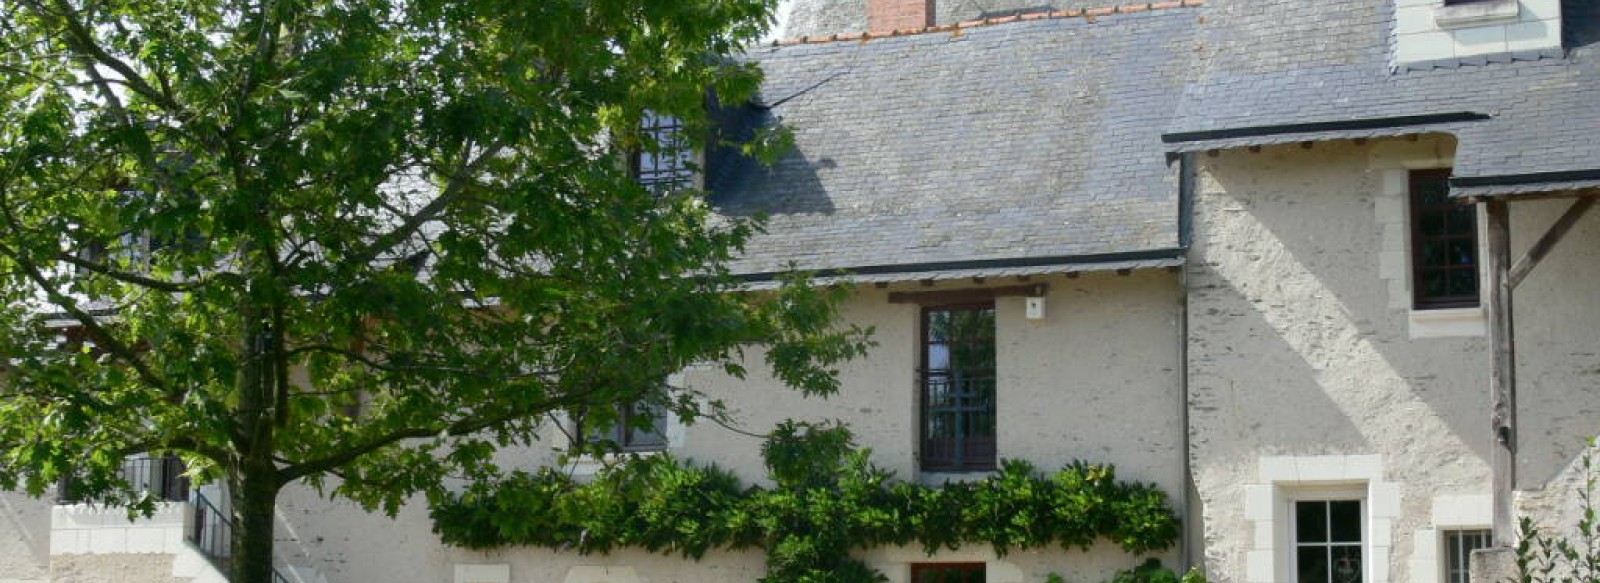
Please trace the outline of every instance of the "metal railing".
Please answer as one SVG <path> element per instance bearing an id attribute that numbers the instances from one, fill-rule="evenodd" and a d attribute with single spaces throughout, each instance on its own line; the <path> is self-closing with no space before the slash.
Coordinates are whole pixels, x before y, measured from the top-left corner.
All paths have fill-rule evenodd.
<path id="1" fill-rule="evenodd" d="M 921 371 L 922 380 L 921 461 L 924 469 L 964 471 L 993 469 L 996 462 L 996 439 L 997 421 L 995 405 L 996 378 L 993 369 L 926 369 Z"/>
<path id="2" fill-rule="evenodd" d="M 197 490 L 193 498 L 194 512 L 193 526 L 189 534 L 189 539 L 197 548 L 216 568 L 224 574 L 230 575 L 233 559 L 231 543 L 233 526 L 231 518 Z M 275 567 L 272 571 L 272 583 L 294 583 Z"/>
<path id="3" fill-rule="evenodd" d="M 190 489 L 189 479 L 183 475 L 186 469 L 182 461 L 175 456 L 153 457 L 131 457 L 124 460 L 117 474 L 123 480 L 136 492 L 147 492 L 164 501 L 188 501 Z M 57 491 L 57 504 L 68 504 L 82 501 L 82 493 L 75 480 L 70 475 L 62 478 Z"/>

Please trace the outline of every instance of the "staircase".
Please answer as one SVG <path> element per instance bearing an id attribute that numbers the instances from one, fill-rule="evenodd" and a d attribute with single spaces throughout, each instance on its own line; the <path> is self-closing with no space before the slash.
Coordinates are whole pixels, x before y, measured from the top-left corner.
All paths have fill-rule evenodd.
<path id="1" fill-rule="evenodd" d="M 228 516 L 202 494 L 197 491 L 193 497 L 193 517 L 192 526 L 186 537 L 206 560 L 220 573 L 228 573 L 232 564 L 231 540 L 233 525 Z M 310 568 L 288 568 L 290 575 L 286 575 L 283 570 L 274 568 L 272 583 L 327 583 L 326 578 Z"/>
<path id="2" fill-rule="evenodd" d="M 60 569 L 95 577 L 105 575 L 126 583 L 228 583 L 227 574 L 232 563 L 231 540 L 233 525 L 228 515 L 198 489 L 190 487 L 175 459 L 153 458 L 130 458 L 124 465 L 124 477 L 132 485 L 166 499 L 152 516 L 129 521 L 125 510 L 77 503 L 70 482 L 63 482 L 58 489 L 60 495 L 48 519 L 51 570 Z M 326 578 L 312 568 L 274 569 L 273 583 L 327 583 Z"/>

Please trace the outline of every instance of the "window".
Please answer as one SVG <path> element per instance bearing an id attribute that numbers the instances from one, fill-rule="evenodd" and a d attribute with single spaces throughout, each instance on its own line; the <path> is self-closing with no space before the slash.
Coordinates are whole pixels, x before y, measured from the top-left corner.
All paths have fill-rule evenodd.
<path id="1" fill-rule="evenodd" d="M 1449 198 L 1448 191 L 1449 169 L 1413 171 L 1410 175 L 1410 214 L 1412 285 L 1415 309 L 1467 308 L 1479 306 L 1478 241 L 1477 211 L 1472 205 L 1462 204 Z"/>
<path id="2" fill-rule="evenodd" d="M 667 419 L 665 408 L 659 405 L 640 402 L 618 407 L 615 421 L 608 427 L 589 433 L 590 442 L 608 441 L 625 451 L 656 451 L 665 449 L 667 445 L 665 430 Z"/>
<path id="3" fill-rule="evenodd" d="M 1294 502 L 1294 548 L 1297 583 L 1363 583 L 1362 504 L 1361 500 L 1299 500 Z"/>
<path id="4" fill-rule="evenodd" d="M 692 186 L 694 156 L 691 148 L 684 138 L 682 124 L 677 118 L 647 113 L 642 120 L 641 131 L 644 135 L 644 145 L 633 154 L 632 169 L 638 183 L 656 194 L 664 194 Z"/>
<path id="5" fill-rule="evenodd" d="M 911 583 L 985 583 L 985 563 L 918 563 L 911 566 Z"/>
<path id="6" fill-rule="evenodd" d="M 1443 541 L 1446 548 L 1444 552 L 1446 583 L 1470 583 L 1469 573 L 1470 555 L 1473 550 L 1490 547 L 1490 529 L 1472 529 L 1470 530 L 1449 530 L 1444 532 Z"/>
<path id="7" fill-rule="evenodd" d="M 982 471 L 994 469 L 996 452 L 995 313 L 992 301 L 980 304 L 923 308 L 923 348 L 921 406 L 921 456 L 923 470 Z"/>

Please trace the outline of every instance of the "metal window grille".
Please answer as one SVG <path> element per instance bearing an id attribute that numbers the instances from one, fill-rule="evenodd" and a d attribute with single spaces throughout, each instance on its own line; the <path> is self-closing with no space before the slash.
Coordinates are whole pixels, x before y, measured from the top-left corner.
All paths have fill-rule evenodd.
<path id="1" fill-rule="evenodd" d="M 124 460 L 117 472 L 118 477 L 126 483 L 131 491 L 148 493 L 164 501 L 188 501 L 190 486 L 188 478 L 183 475 L 187 468 L 177 456 L 158 457 L 130 457 Z M 63 478 L 58 486 L 57 503 L 67 504 L 81 501 L 83 497 L 79 484 L 69 476 Z"/>
<path id="2" fill-rule="evenodd" d="M 684 129 L 679 119 L 670 116 L 646 114 L 641 125 L 644 145 L 635 154 L 633 161 L 634 174 L 638 183 L 656 194 L 664 194 L 690 187 L 693 183 L 693 152 L 684 136 Z"/>
<path id="3" fill-rule="evenodd" d="M 1448 583 L 1470 583 L 1470 555 L 1473 550 L 1487 548 L 1490 544 L 1490 531 L 1486 529 L 1474 529 L 1470 530 L 1451 530 L 1444 533 L 1444 543 L 1446 547 L 1446 579 Z"/>
<path id="4" fill-rule="evenodd" d="M 992 304 L 924 308 L 923 316 L 923 367 L 921 373 L 921 451 L 922 467 L 927 470 L 979 471 L 994 469 L 996 457 L 996 398 L 994 309 Z"/>

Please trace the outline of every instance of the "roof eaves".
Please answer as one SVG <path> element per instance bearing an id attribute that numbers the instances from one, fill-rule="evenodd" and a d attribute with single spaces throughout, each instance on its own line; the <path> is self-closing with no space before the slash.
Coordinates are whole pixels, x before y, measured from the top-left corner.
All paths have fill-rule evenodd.
<path id="1" fill-rule="evenodd" d="M 1487 120 L 1492 118 L 1487 114 L 1468 111 L 1327 121 L 1300 122 L 1255 126 L 1234 127 L 1165 133 L 1161 138 L 1164 143 L 1173 144 L 1282 136 L 1297 136 L 1335 132 L 1355 132 L 1393 129 Z"/>
<path id="2" fill-rule="evenodd" d="M 1137 251 L 1063 256 L 986 259 L 834 268 L 805 271 L 815 278 L 842 278 L 853 282 L 869 278 L 874 281 L 910 281 L 930 278 L 929 274 L 957 272 L 1044 269 L 1038 273 L 1045 273 L 1132 268 L 1128 267 L 1105 267 L 1114 264 L 1142 264 L 1146 262 L 1157 262 L 1164 266 L 1174 260 L 1181 262 L 1186 252 L 1182 247 Z M 775 282 L 790 271 L 738 274 L 736 278 L 752 283 Z"/>

